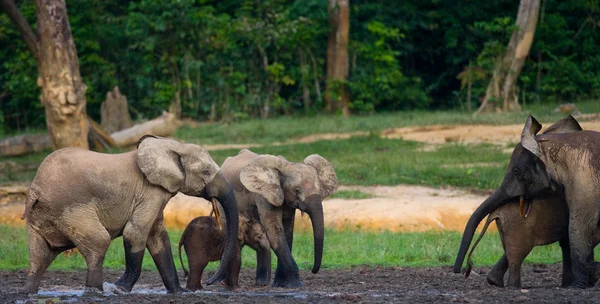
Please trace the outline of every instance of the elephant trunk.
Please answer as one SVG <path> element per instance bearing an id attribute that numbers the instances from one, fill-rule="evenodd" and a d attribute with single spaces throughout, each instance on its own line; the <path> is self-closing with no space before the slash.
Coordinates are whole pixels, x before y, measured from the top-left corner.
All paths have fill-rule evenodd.
<path id="1" fill-rule="evenodd" d="M 308 198 L 307 201 L 309 206 L 310 206 L 306 212 L 309 216 L 311 220 L 313 230 L 314 242 L 314 262 L 313 266 L 312 273 L 316 274 L 320 269 L 323 251 L 324 241 L 324 221 L 322 201 L 322 197 L 316 195 Z"/>
<path id="2" fill-rule="evenodd" d="M 219 171 L 212 181 L 206 186 L 206 199 L 216 198 L 222 206 L 225 214 L 226 222 L 226 232 L 225 243 L 219 266 L 214 275 L 204 282 L 208 285 L 210 285 L 216 282 L 220 282 L 228 277 L 227 269 L 229 269 L 229 265 L 234 257 L 237 244 L 237 235 L 239 228 L 239 221 L 237 203 L 233 189 L 221 171 Z"/>
<path id="3" fill-rule="evenodd" d="M 476 228 L 483 219 L 493 211 L 499 207 L 509 198 L 502 186 L 486 199 L 472 214 L 468 221 L 463 234 L 460 246 L 454 266 L 454 273 L 460 273 L 464 259 L 472 241 Z"/>

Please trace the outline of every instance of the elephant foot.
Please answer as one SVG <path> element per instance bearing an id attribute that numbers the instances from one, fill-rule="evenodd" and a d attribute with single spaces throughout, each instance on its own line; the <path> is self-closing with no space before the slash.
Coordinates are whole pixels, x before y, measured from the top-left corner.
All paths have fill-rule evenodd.
<path id="1" fill-rule="evenodd" d="M 300 280 L 298 279 L 293 279 L 289 280 L 275 280 L 272 285 L 272 287 L 289 288 L 301 288 L 302 286 L 302 284 Z"/>
<path id="2" fill-rule="evenodd" d="M 255 286 L 267 286 L 269 285 L 269 281 L 265 279 L 257 279 L 255 282 Z"/>
<path id="3" fill-rule="evenodd" d="M 188 292 L 188 289 L 182 287 L 178 285 L 177 287 L 172 290 L 167 290 L 167 294 L 181 294 L 185 292 Z"/>
<path id="4" fill-rule="evenodd" d="M 204 287 L 200 284 L 188 284 L 186 287 L 186 291 L 192 292 L 196 291 L 204 289 L 202 288 Z"/>
<path id="5" fill-rule="evenodd" d="M 239 284 L 232 284 L 231 282 L 227 282 L 227 280 L 223 280 L 222 282 L 221 280 L 221 285 L 230 290 L 234 291 L 238 289 L 239 289 Z"/>
<path id="6" fill-rule="evenodd" d="M 504 287 L 504 283 L 503 278 L 502 276 L 493 275 L 495 274 L 491 273 L 489 275 L 488 273 L 487 280 L 488 284 L 499 287 Z"/>
<path id="7" fill-rule="evenodd" d="M 574 289 L 584 289 L 588 287 L 589 286 L 588 282 L 582 281 L 575 281 L 567 288 Z"/>

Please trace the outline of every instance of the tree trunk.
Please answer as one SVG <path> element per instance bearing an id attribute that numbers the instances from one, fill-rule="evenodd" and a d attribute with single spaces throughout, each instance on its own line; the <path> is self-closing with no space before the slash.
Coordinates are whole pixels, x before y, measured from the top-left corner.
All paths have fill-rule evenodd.
<path id="1" fill-rule="evenodd" d="M 502 102 L 502 110 L 507 111 L 519 111 L 521 108 L 518 102 L 518 98 L 515 92 L 515 86 L 526 58 L 528 55 L 532 44 L 537 24 L 540 5 L 540 0 L 521 0 L 516 23 L 518 30 L 513 32 L 503 59 L 497 63 L 494 73 L 487 90 L 486 95 L 482 104 L 475 114 L 492 111 L 498 109 L 498 104 L 490 103 L 491 99 L 495 99 Z"/>
<path id="2" fill-rule="evenodd" d="M 88 149 L 88 128 L 86 116 L 86 98 L 85 94 L 87 87 L 82 81 L 80 74 L 77 54 L 68 19 L 66 5 L 64 0 L 36 0 L 37 22 L 37 28 L 39 40 L 39 56 L 38 63 L 39 75 L 37 83 L 41 90 L 41 102 L 45 109 L 48 130 L 51 137 L 54 149 L 66 147 L 79 147 Z"/>
<path id="3" fill-rule="evenodd" d="M 133 124 L 128 108 L 127 100 L 125 96 L 120 94 L 118 86 L 115 86 L 112 91 L 109 91 L 106 96 L 106 100 L 101 105 L 101 125 L 102 129 L 110 134 L 111 133 L 131 127 Z"/>
<path id="4" fill-rule="evenodd" d="M 329 0 L 328 10 L 329 32 L 328 36 L 327 53 L 327 66 L 325 98 L 325 105 L 326 111 L 331 112 L 335 109 L 335 102 L 331 100 L 329 92 L 333 89 L 330 86 L 330 80 L 334 79 L 334 75 L 336 60 L 336 38 L 338 30 L 339 18 L 339 8 L 337 4 L 337 0 Z"/>
<path id="5" fill-rule="evenodd" d="M 472 86 L 472 74 L 473 72 L 472 67 L 472 63 L 473 62 L 469 61 L 469 72 L 468 76 L 467 95 L 467 107 L 468 113 L 471 113 L 472 109 L 471 108 Z"/>
<path id="6" fill-rule="evenodd" d="M 164 113 L 162 115 L 154 119 L 114 133 L 110 135 L 116 146 L 121 147 L 133 145 L 139 140 L 139 138 L 146 134 L 151 134 L 164 137 L 172 136 L 179 126 L 180 125 L 179 121 L 173 113 L 162 112 Z"/>
<path id="7" fill-rule="evenodd" d="M 169 112 L 175 115 L 178 120 L 181 116 L 181 84 L 178 66 L 174 59 L 171 62 L 171 73 L 173 86 L 175 87 L 175 93 L 172 101 L 169 107 Z"/>
<path id="8" fill-rule="evenodd" d="M 341 108 L 343 115 L 347 117 L 350 116 L 349 101 L 349 94 L 345 82 L 347 78 L 349 67 L 348 55 L 349 23 L 349 18 L 350 14 L 349 7 L 349 0 L 337 0 L 337 4 L 339 9 L 339 21 L 336 36 L 336 47 L 335 62 L 334 79 L 337 83 L 336 86 L 337 92 L 336 96 L 337 98 L 338 108 Z"/>
<path id="9" fill-rule="evenodd" d="M 309 113 L 311 101 L 310 96 L 310 89 L 308 85 L 309 81 L 308 73 L 309 67 L 306 63 L 306 57 L 302 47 L 299 47 L 298 50 L 299 59 L 301 75 L 302 88 L 303 92 L 303 101 L 305 114 Z"/>
<path id="10" fill-rule="evenodd" d="M 312 52 L 308 46 L 307 48 L 307 53 L 308 53 L 311 60 L 313 72 L 313 74 L 315 89 L 317 95 L 318 101 L 322 101 L 322 97 L 319 78 L 318 73 L 316 61 Z"/>

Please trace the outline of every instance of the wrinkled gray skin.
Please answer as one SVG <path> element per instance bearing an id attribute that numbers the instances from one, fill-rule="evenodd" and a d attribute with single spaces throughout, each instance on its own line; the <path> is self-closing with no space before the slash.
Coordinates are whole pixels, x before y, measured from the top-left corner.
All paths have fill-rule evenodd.
<path id="1" fill-rule="evenodd" d="M 496 209 L 489 215 L 480 235 L 474 244 L 467 258 L 467 268 L 465 274 L 468 278 L 471 267 L 471 255 L 491 222 L 495 220 L 505 253 L 486 276 L 489 284 L 501 287 L 505 285 L 503 279 L 507 269 L 509 273 L 507 285 L 510 287 L 521 288 L 521 266 L 524 260 L 534 247 L 559 242 L 562 250 L 563 260 L 562 287 L 567 287 L 573 283 L 573 275 L 570 257 L 570 249 L 568 239 L 568 208 L 562 191 L 548 191 L 543 193 L 531 202 L 530 210 L 525 217 L 520 214 L 520 208 L 519 199 L 512 200 Z M 599 278 L 596 270 L 590 278 L 590 284 L 593 285 Z M 593 245 L 600 243 L 600 230 L 597 228 Z"/>
<path id="2" fill-rule="evenodd" d="M 126 272 L 115 284 L 124 291 L 129 292 L 139 277 L 145 249 L 149 251 L 158 269 L 164 284 L 169 293 L 176 293 L 183 290 L 179 285 L 168 236 L 163 223 L 163 210 L 170 198 L 180 191 L 189 195 L 218 199 L 224 211 L 229 231 L 238 231 L 238 220 L 237 203 L 231 187 L 217 165 L 203 149 L 196 145 L 182 144 L 175 141 L 146 135 L 140 139 L 137 150 L 120 154 L 103 154 L 76 148 L 67 148 L 58 150 L 46 157 L 40 166 L 27 194 L 26 208 L 22 218 L 27 218 L 30 260 L 25 291 L 29 293 L 37 293 L 42 275 L 57 255 L 65 250 L 76 247 L 85 259 L 87 266 L 86 290 L 102 290 L 102 266 L 105 254 L 112 240 L 122 235 L 125 251 Z M 236 237 L 234 233 L 228 235 L 224 252 L 217 272 L 207 283 L 213 283 L 224 279 L 236 245 Z"/>
<path id="3" fill-rule="evenodd" d="M 317 273 L 320 267 L 323 252 L 324 230 L 323 208 L 322 203 L 323 199 L 336 191 L 338 182 L 334 167 L 322 157 L 316 154 L 306 157 L 303 163 L 290 162 L 281 156 L 265 155 L 259 155 L 243 148 L 237 156 L 227 158 L 222 166 L 222 171 L 234 188 L 240 214 L 250 219 L 260 222 L 266 230 L 270 245 L 277 257 L 278 261 L 273 286 L 290 288 L 302 286 L 297 265 L 291 254 L 292 250 L 294 222 L 296 208 L 308 214 L 311 219 L 314 237 L 314 263 L 312 272 Z"/>
<path id="4" fill-rule="evenodd" d="M 215 218 L 211 216 L 202 216 L 194 219 L 189 223 L 183 233 L 179 243 L 179 256 L 182 267 L 187 277 L 188 273 L 183 263 L 181 253 L 181 247 L 184 246 L 188 259 L 188 264 L 190 269 L 186 287 L 189 291 L 194 291 L 202 289 L 201 280 L 203 271 L 209 262 L 219 260 L 222 255 L 226 229 L 220 229 Z M 256 221 L 249 220 L 240 215 L 239 220 L 238 247 L 232 260 L 240 263 L 233 262 L 232 264 L 241 265 L 241 249 L 245 244 L 254 249 L 257 253 L 256 285 L 261 286 L 265 286 L 269 284 L 271 273 L 271 254 L 270 245 L 263 227 Z M 239 288 L 239 277 L 240 267 L 234 269 L 230 269 L 228 278 L 223 282 L 225 286 L 231 289 L 235 289 Z"/>
<path id="5" fill-rule="evenodd" d="M 569 208 L 569 238 L 574 276 L 573 287 L 584 288 L 588 286 L 588 280 L 593 261 L 593 247 L 594 233 L 600 217 L 600 133 L 587 130 L 566 134 L 546 133 L 537 135 L 542 126 L 533 117 L 529 115 L 521 137 L 521 145 L 545 165 L 544 170 L 549 179 L 564 188 L 567 204 Z"/>
<path id="6" fill-rule="evenodd" d="M 521 137 L 521 142 L 514 151 L 505 177 L 501 185 L 475 212 L 467 224 L 455 266 L 454 271 L 458 273 L 472 237 L 472 232 L 483 217 L 507 201 L 522 196 L 527 200 L 537 197 L 540 193 L 549 189 L 555 190 L 559 188 L 563 188 L 569 210 L 569 241 L 574 278 L 573 287 L 584 288 L 588 286 L 590 269 L 592 268 L 593 256 L 592 252 L 593 234 L 597 226 L 600 213 L 600 161 L 600 133 L 581 129 L 576 120 L 569 116 L 552 125 L 549 129 L 540 135 L 536 135 L 541 129 L 541 125 L 529 115 Z"/>
<path id="7" fill-rule="evenodd" d="M 454 266 L 454 272 L 459 273 L 476 229 L 480 222 L 492 212 L 507 202 L 517 200 L 522 196 L 527 202 L 535 199 L 541 194 L 546 191 L 556 191 L 559 185 L 552 181 L 546 171 L 544 163 L 532 153 L 527 150 L 519 143 L 516 146 L 511 156 L 510 161 L 503 180 L 499 188 L 475 210 L 469 219 L 465 228 L 456 260 Z M 554 134 L 580 132 L 582 129 L 575 119 L 570 116 L 556 123 L 547 129 L 543 134 Z"/>

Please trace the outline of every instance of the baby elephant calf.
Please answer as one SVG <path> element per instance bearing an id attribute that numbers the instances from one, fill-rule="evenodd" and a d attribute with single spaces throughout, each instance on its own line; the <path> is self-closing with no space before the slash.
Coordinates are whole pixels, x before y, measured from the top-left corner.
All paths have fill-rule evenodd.
<path id="1" fill-rule="evenodd" d="M 467 269 L 464 275 L 468 276 L 472 267 L 471 260 L 471 255 L 492 221 L 496 222 L 505 253 L 502 257 L 493 267 L 486 277 L 489 284 L 504 287 L 503 277 L 508 269 L 508 286 L 521 288 L 521 266 L 524 260 L 534 247 L 559 242 L 562 251 L 563 261 L 562 287 L 570 286 L 573 280 L 573 272 L 571 262 L 568 234 L 569 211 L 563 196 L 552 193 L 542 196 L 528 203 L 528 210 L 523 217 L 521 213 L 519 199 L 508 202 L 490 213 L 478 239 L 473 246 L 467 258 Z M 599 263 L 590 263 L 593 268 L 590 272 L 590 285 L 594 284 L 598 279 L 600 268 Z M 596 229 L 593 239 L 593 245 L 600 243 L 600 229 Z"/>
<path id="2" fill-rule="evenodd" d="M 201 280 L 202 274 L 208 262 L 220 260 L 225 239 L 226 232 L 224 228 L 220 228 L 215 218 L 211 216 L 202 216 L 194 219 L 189 223 L 183 233 L 179 243 L 179 255 L 183 270 L 185 275 L 188 276 L 186 288 L 191 291 L 202 289 Z M 235 251 L 235 255 L 232 260 L 228 278 L 223 282 L 229 289 L 235 289 L 239 287 L 238 281 L 241 264 L 241 249 L 245 244 L 254 249 L 257 253 L 256 285 L 265 286 L 269 284 L 271 276 L 271 259 L 270 244 L 263 226 L 258 222 L 239 216 L 238 246 Z M 186 270 L 181 257 L 181 246 L 184 246 L 187 255 L 190 272 Z"/>

